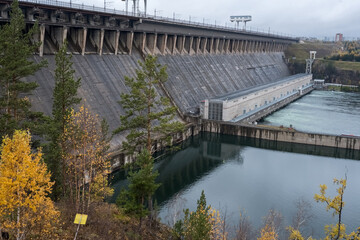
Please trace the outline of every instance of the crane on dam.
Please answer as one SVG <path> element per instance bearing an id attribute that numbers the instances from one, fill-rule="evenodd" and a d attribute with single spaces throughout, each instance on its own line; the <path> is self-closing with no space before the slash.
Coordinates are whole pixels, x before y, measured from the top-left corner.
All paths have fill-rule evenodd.
<path id="1" fill-rule="evenodd" d="M 252 17 L 250 16 L 230 16 L 230 21 L 232 22 L 236 22 L 236 29 L 239 29 L 239 24 L 240 22 L 244 22 L 243 30 L 246 30 L 246 23 L 252 20 Z"/>

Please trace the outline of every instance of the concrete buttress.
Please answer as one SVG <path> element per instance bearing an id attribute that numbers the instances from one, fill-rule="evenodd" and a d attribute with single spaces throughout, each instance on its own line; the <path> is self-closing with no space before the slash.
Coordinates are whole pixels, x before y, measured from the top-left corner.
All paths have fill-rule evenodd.
<path id="1" fill-rule="evenodd" d="M 40 26 L 40 40 L 41 44 L 39 48 L 39 56 L 42 57 L 44 52 L 44 48 L 45 32 L 45 26 L 46 25 L 42 24 Z"/>

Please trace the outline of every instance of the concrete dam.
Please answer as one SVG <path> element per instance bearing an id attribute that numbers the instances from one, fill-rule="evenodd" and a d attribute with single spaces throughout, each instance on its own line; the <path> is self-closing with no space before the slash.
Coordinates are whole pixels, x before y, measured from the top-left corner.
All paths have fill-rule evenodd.
<path id="1" fill-rule="evenodd" d="M 248 53 L 250 54 L 224 55 L 210 55 L 178 56 L 174 55 L 158 56 L 158 61 L 168 66 L 169 79 L 164 85 L 172 98 L 180 110 L 184 114 L 192 109 L 197 108 L 201 101 L 208 97 L 213 97 L 238 90 L 275 81 L 289 74 L 281 53 Z M 124 81 L 124 76 L 135 77 L 135 71 L 138 67 L 137 61 L 141 59 L 141 55 L 135 50 L 132 55 L 89 55 L 83 56 L 73 55 L 73 65 L 76 77 L 81 77 L 81 86 L 78 93 L 87 107 L 94 113 L 98 114 L 100 118 L 105 118 L 109 124 L 111 131 L 120 125 L 120 115 L 125 113 L 119 102 L 121 93 L 128 91 Z M 27 80 L 38 82 L 39 86 L 33 93 L 32 101 L 34 110 L 50 115 L 52 110 L 52 94 L 55 83 L 54 79 L 55 57 L 50 55 L 43 56 L 48 60 L 48 67 L 39 71 L 33 76 L 27 78 Z M 123 141 L 123 136 L 115 136 L 112 143 L 112 147 L 118 146 Z M 34 57 L 35 61 L 40 61 L 41 57 Z M 164 95 L 162 89 L 158 89 L 159 94 Z"/>
<path id="2" fill-rule="evenodd" d="M 25 0 L 20 2 L 28 26 L 32 26 L 36 20 L 39 24 L 40 33 L 33 37 L 36 42 L 41 40 L 42 44 L 33 59 L 38 62 L 45 57 L 49 64 L 34 75 L 27 77 L 25 81 L 35 81 L 40 85 L 33 93 L 31 97 L 33 109 L 51 115 L 53 90 L 54 86 L 55 54 L 67 39 L 69 52 L 73 53 L 73 65 L 75 76 L 81 78 L 81 86 L 78 91 L 79 96 L 90 111 L 107 120 L 111 131 L 120 126 L 120 115 L 124 114 L 124 110 L 119 103 L 121 93 L 130 91 L 125 85 L 124 76 L 135 77 L 135 71 L 139 68 L 138 61 L 143 59 L 148 54 L 156 55 L 160 64 L 167 65 L 168 81 L 156 90 L 160 96 L 168 96 L 179 109 L 178 120 L 187 121 L 183 116 L 198 114 L 203 101 L 235 92 L 279 83 L 290 75 L 283 52 L 289 44 L 296 43 L 297 39 L 265 33 L 252 32 L 203 24 L 196 24 L 189 22 L 179 22 L 172 19 L 158 19 L 151 16 L 140 16 L 119 12 L 110 12 L 105 9 L 45 0 Z M 0 25 L 9 22 L 10 0 L 0 0 Z M 125 135 L 118 134 L 113 137 L 110 150 L 117 154 Z M 202 127 L 198 125 L 178 138 L 182 140 L 188 136 L 202 131 Z M 210 129 L 211 133 L 217 131 Z"/>
<path id="3" fill-rule="evenodd" d="M 44 58 L 48 60 L 48 67 L 42 69 L 33 76 L 27 77 L 26 81 L 35 81 L 40 85 L 33 93 L 32 100 L 33 110 L 40 111 L 50 116 L 52 107 L 52 95 L 54 84 L 55 54 L 66 39 L 68 43 L 68 52 L 73 52 L 73 65 L 75 76 L 81 78 L 81 86 L 78 93 L 89 110 L 107 120 L 111 131 L 120 125 L 119 116 L 125 112 L 119 102 L 121 93 L 129 91 L 124 82 L 124 76 L 134 77 L 138 64 L 147 54 L 157 55 L 159 64 L 167 65 L 168 80 L 162 88 L 157 89 L 159 95 L 168 95 L 179 109 L 179 120 L 185 113 L 197 111 L 202 100 L 236 91 L 274 82 L 290 75 L 282 53 L 287 45 L 298 42 L 295 38 L 214 26 L 175 21 L 171 19 L 159 19 L 149 16 L 134 16 L 121 12 L 108 12 L 101 9 L 57 1 L 40 0 L 36 1 L 20 1 L 28 27 L 32 26 L 36 20 L 39 24 L 40 33 L 33 38 L 42 42 L 37 54 L 33 57 L 36 62 Z M 0 25 L 9 22 L 10 0 L 0 0 Z M 124 136 L 118 135 L 113 138 L 111 145 L 113 150 L 120 146 Z"/>

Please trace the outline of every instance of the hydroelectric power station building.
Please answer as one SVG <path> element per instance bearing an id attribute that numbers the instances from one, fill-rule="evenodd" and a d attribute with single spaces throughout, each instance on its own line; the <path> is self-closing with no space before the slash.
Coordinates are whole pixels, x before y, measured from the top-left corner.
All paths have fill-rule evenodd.
<path id="1" fill-rule="evenodd" d="M 287 77 L 275 82 L 259 86 L 238 91 L 218 97 L 207 99 L 202 103 L 201 110 L 202 117 L 205 119 L 236 122 L 241 121 L 260 111 L 262 111 L 270 108 L 276 104 L 287 99 L 291 99 L 292 97 L 301 95 L 312 87 L 312 74 L 303 73 Z"/>

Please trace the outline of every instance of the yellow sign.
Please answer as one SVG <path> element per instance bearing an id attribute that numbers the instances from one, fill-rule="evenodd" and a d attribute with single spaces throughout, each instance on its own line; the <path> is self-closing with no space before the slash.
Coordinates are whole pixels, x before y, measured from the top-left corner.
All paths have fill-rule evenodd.
<path id="1" fill-rule="evenodd" d="M 82 214 L 76 214 L 74 222 L 76 224 L 80 224 L 85 225 L 87 220 L 88 215 Z"/>

